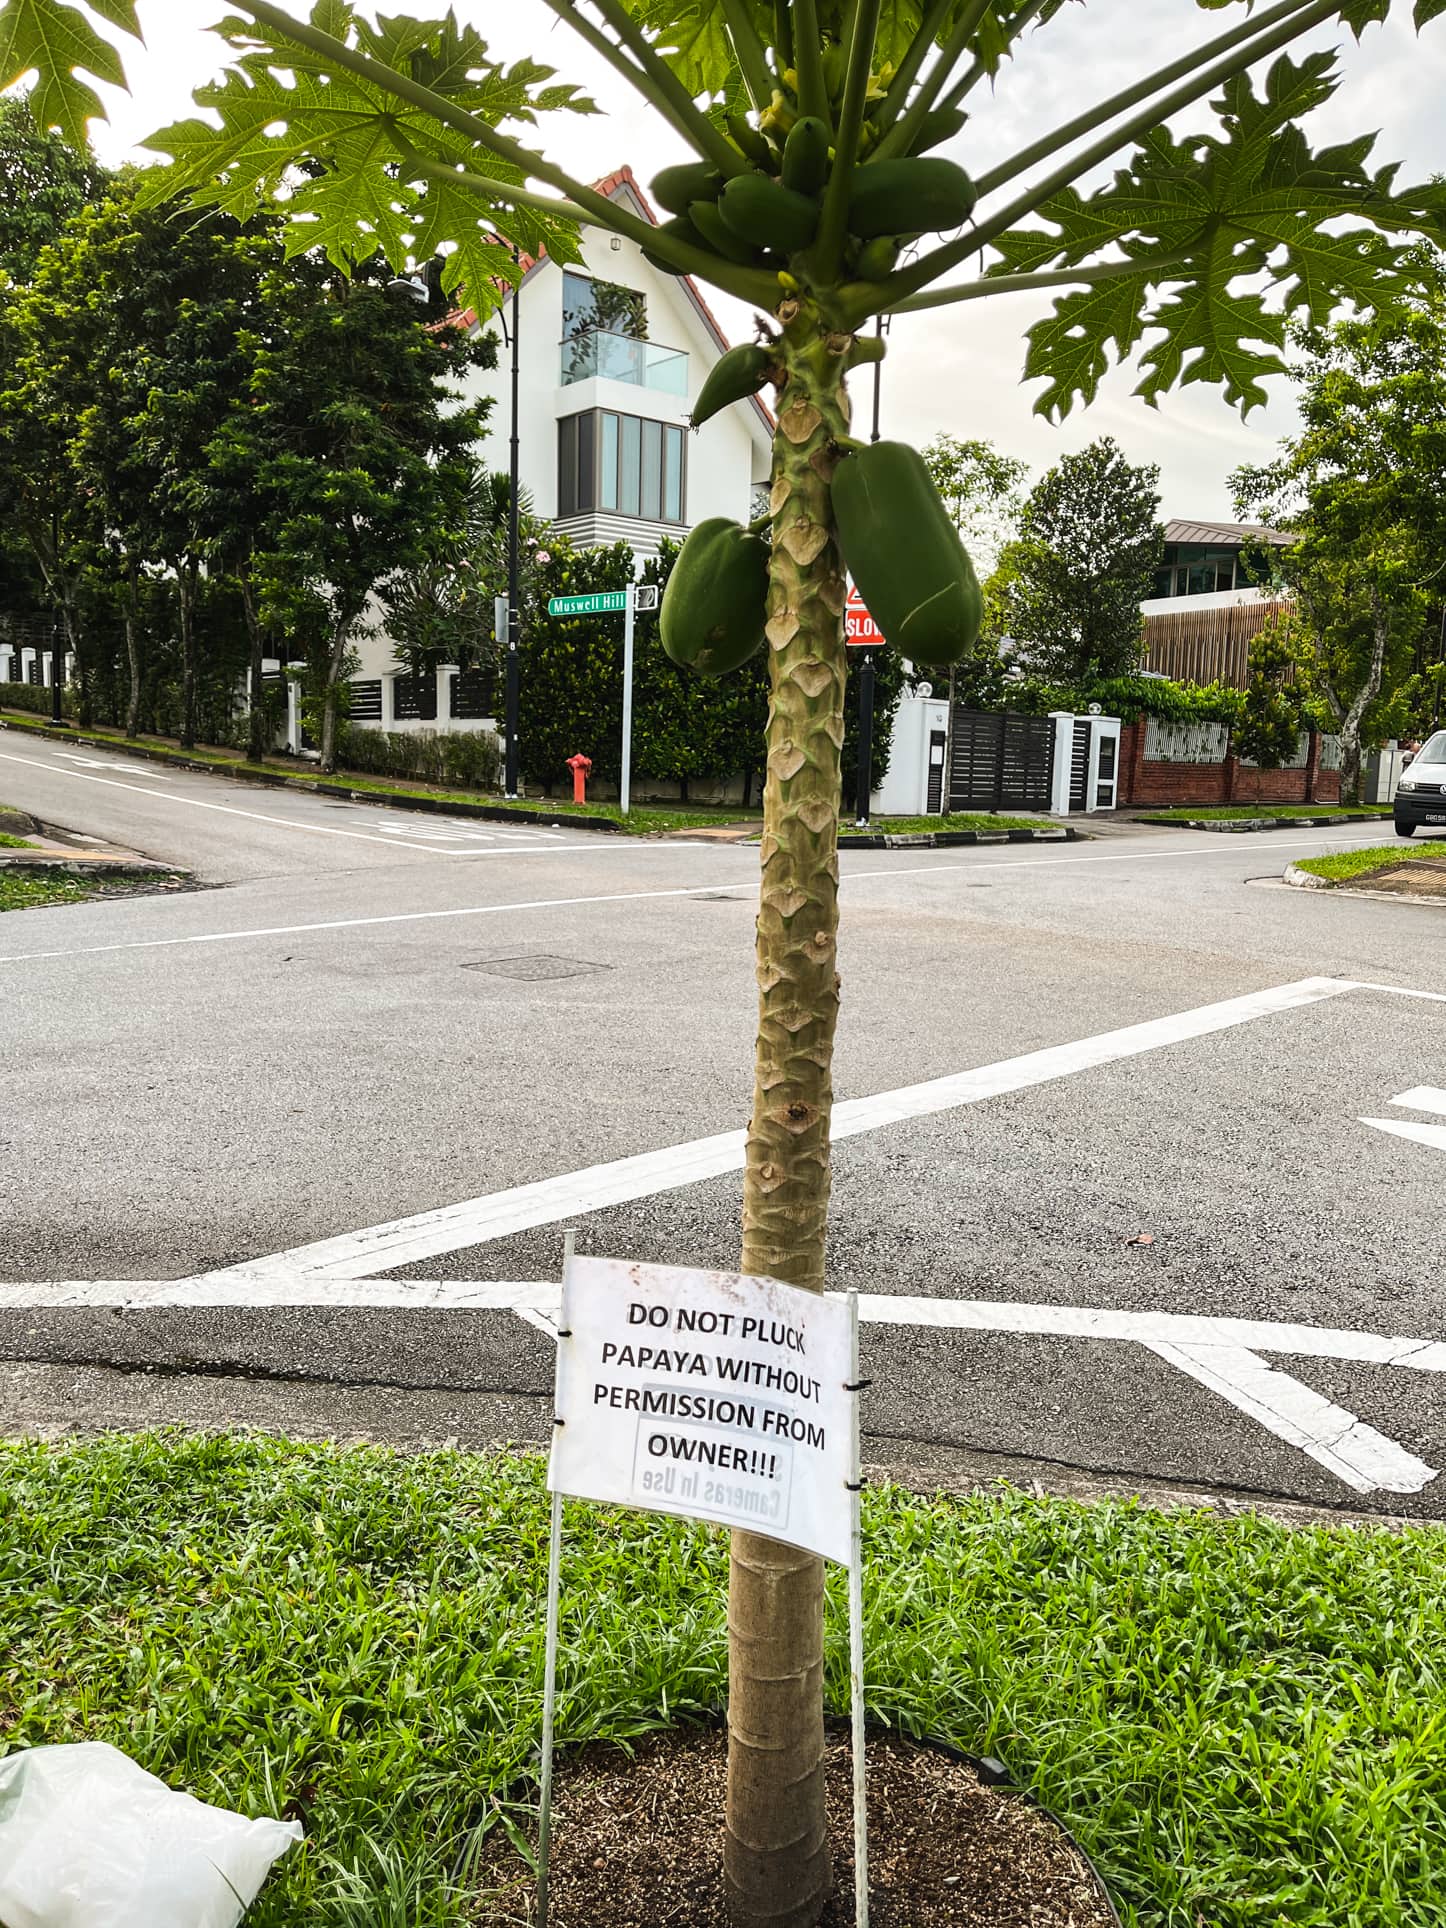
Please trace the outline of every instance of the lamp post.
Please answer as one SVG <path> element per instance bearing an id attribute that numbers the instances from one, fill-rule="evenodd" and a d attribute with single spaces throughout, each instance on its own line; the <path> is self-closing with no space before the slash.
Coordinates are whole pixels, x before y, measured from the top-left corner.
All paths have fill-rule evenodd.
<path id="1" fill-rule="evenodd" d="M 520 264 L 519 249 L 513 246 L 514 278 L 512 291 L 510 485 L 509 498 L 507 636 L 504 723 L 505 754 L 504 789 L 509 800 L 519 794 L 520 624 L 519 482 L 519 370 Z"/>

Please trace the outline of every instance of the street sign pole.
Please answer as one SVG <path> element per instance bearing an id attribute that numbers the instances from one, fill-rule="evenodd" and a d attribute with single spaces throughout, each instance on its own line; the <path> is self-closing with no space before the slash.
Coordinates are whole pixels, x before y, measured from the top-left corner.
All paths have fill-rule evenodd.
<path id="1" fill-rule="evenodd" d="M 511 326 L 511 408 L 510 475 L 508 522 L 508 611 L 504 726 L 505 740 L 505 795 L 515 800 L 520 790 L 520 544 L 519 539 L 520 495 L 519 456 L 520 308 L 520 271 L 518 247 L 513 248 L 514 268 Z"/>
<path id="2" fill-rule="evenodd" d="M 870 818 L 872 739 L 875 685 L 874 652 L 871 648 L 864 651 L 859 680 L 859 712 L 856 822 L 859 827 L 867 827 Z"/>
<path id="3" fill-rule="evenodd" d="M 624 617 L 623 712 L 620 766 L 620 808 L 623 815 L 629 814 L 633 692 L 635 614 L 659 609 L 659 590 L 656 584 L 630 584 L 625 591 L 603 591 L 580 595 L 555 597 L 549 600 L 549 613 L 554 616 L 573 616 L 623 613 Z"/>
<path id="4" fill-rule="evenodd" d="M 634 653 L 635 589 L 630 584 L 626 596 L 624 627 L 624 681 L 620 780 L 620 812 L 625 817 L 629 814 L 633 699 Z"/>

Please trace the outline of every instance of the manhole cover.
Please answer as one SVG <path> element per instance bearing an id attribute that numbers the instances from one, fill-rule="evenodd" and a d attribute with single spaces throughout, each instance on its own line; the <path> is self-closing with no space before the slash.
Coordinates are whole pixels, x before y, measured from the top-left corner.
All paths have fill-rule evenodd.
<path id="1" fill-rule="evenodd" d="M 545 954 L 475 961 L 465 964 L 461 968 L 529 981 L 552 980 L 608 971 L 610 966 Z"/>

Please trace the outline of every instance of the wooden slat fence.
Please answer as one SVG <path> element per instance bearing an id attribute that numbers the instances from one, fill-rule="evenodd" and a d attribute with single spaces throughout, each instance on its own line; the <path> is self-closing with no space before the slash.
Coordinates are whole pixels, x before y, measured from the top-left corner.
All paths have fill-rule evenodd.
<path id="1" fill-rule="evenodd" d="M 1142 668 L 1179 681 L 1205 685 L 1217 682 L 1242 690 L 1248 684 L 1248 659 L 1250 644 L 1272 617 L 1288 612 L 1289 605 L 1281 602 L 1250 602 L 1195 611 L 1187 610 L 1145 617 Z"/>

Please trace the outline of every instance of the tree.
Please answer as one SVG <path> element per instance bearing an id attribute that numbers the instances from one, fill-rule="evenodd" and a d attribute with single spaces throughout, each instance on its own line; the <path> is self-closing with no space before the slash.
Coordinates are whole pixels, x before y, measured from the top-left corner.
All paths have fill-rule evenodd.
<path id="1" fill-rule="evenodd" d="M 759 308 L 777 402 L 766 618 L 771 696 L 757 949 L 761 1008 L 744 1187 L 743 1267 L 813 1289 L 823 1286 L 833 1043 L 838 1009 L 836 844 L 845 677 L 843 560 L 837 535 L 840 463 L 861 460 L 849 427 L 848 373 L 881 351 L 864 326 L 876 316 L 1018 292 L 1066 291 L 1031 333 L 1025 372 L 1045 382 L 1038 406 L 1054 415 L 1092 397 L 1112 358 L 1143 352 L 1142 393 L 1152 398 L 1180 381 L 1212 381 L 1245 409 L 1261 401 L 1293 310 L 1324 324 L 1344 299 L 1371 313 L 1397 302 L 1412 273 L 1404 238 L 1442 231 L 1446 187 L 1397 185 L 1393 168 L 1369 170 L 1369 138 L 1313 150 L 1297 122 L 1335 91 L 1334 56 L 1283 51 L 1331 19 L 1359 30 L 1390 11 L 1390 0 L 1279 0 L 1182 49 L 1177 60 L 1035 139 L 970 183 L 934 165 L 928 206 L 917 173 L 898 186 L 898 163 L 960 131 L 964 99 L 987 121 L 990 82 L 1028 26 L 1049 27 L 1064 0 L 1057 0 L 660 0 L 544 0 L 723 183 L 738 217 L 720 252 L 689 222 L 654 229 L 529 144 L 537 113 L 586 105 L 533 62 L 501 69 L 471 27 L 390 17 L 373 26 L 344 0 L 323 0 L 306 22 L 267 0 L 238 0 L 231 71 L 198 97 L 209 113 L 154 137 L 174 165 L 164 187 L 234 208 L 275 197 L 335 259 L 376 244 L 398 265 L 454 242 L 444 272 L 482 312 L 498 300 L 511 245 L 567 259 L 579 223 L 635 239 L 671 270 L 695 274 Z M 730 1587 L 730 1780 L 725 1873 L 736 1923 L 813 1924 L 831 1885 L 823 1799 L 822 1576 L 819 1562 L 755 1534 L 737 1534 Z M 55 60 L 56 22 L 81 19 L 60 0 L 4 0 L 12 66 L 39 68 L 34 98 L 43 122 L 73 127 L 97 102 L 76 66 L 105 74 L 115 57 L 99 33 Z M 823 122 L 795 151 L 816 196 L 808 208 L 775 193 L 782 140 L 801 119 Z M 890 231 L 960 232 L 899 261 Z M 1209 131 L 1168 131 L 1213 94 L 1219 115 Z M 1414 0 L 1419 27 L 1446 13 L 1446 0 Z M 1277 54 L 1258 92 L 1248 72 Z M 974 277 L 953 285 L 945 277 L 977 259 Z M 1080 186 L 1117 160 L 1104 187 Z"/>
<path id="2" fill-rule="evenodd" d="M 445 384 L 491 352 L 442 321 L 419 326 L 407 303 L 355 272 L 332 274 L 311 257 L 274 271 L 265 282 L 249 380 L 249 410 L 231 435 L 231 457 L 248 474 L 256 503 L 272 529 L 269 575 L 274 596 L 310 596 L 328 611 L 326 651 L 317 668 L 321 681 L 320 766 L 334 770 L 339 696 L 346 657 L 373 600 L 390 578 L 461 540 L 473 470 L 471 448 L 482 432 L 488 402 L 461 407 Z"/>
<path id="3" fill-rule="evenodd" d="M 1157 468 L 1133 468 L 1109 436 L 1060 462 L 1037 483 L 1024 506 L 1018 541 L 1009 548 L 1011 579 L 1007 620 L 1018 654 L 1035 674 L 1062 682 L 1127 673 L 1138 667 L 1142 632 L 1141 600 L 1147 595 L 1163 549 L 1163 529 L 1158 520 Z"/>
<path id="4" fill-rule="evenodd" d="M 1342 795 L 1358 794 L 1363 746 L 1399 726 L 1397 698 L 1438 634 L 1443 559 L 1446 555 L 1446 262 L 1424 253 L 1418 262 L 1419 296 L 1378 315 L 1344 320 L 1329 329 L 1303 329 L 1296 335 L 1302 428 L 1272 464 L 1239 470 L 1231 479 L 1239 512 L 1277 523 L 1295 533 L 1296 543 L 1276 556 L 1275 565 L 1299 612 L 1298 665 L 1305 690 L 1325 708 L 1342 739 Z"/>
<path id="5" fill-rule="evenodd" d="M 87 146 L 73 147 L 55 133 L 42 130 L 23 95 L 0 97 L 0 283 L 23 284 L 31 279 L 43 248 L 52 243 L 67 220 L 102 192 L 109 175 L 90 153 Z"/>
<path id="6" fill-rule="evenodd" d="M 921 451 L 942 501 L 982 574 L 991 573 L 1001 549 L 1014 533 L 1024 503 L 1020 492 L 1028 471 L 1024 462 L 1000 453 L 986 440 L 957 438 L 940 432 Z"/>
<path id="7" fill-rule="evenodd" d="M 1298 665 L 1298 654 L 1291 635 L 1290 615 L 1272 618 L 1250 643 L 1248 673 L 1241 718 L 1231 735 L 1236 754 L 1263 768 L 1279 768 L 1295 755 L 1303 719 L 1301 693 L 1292 680 Z"/>

